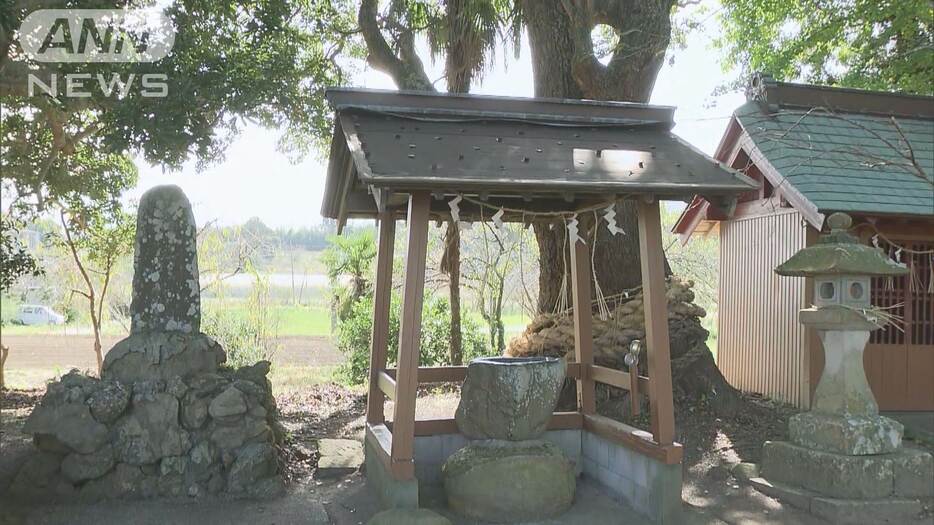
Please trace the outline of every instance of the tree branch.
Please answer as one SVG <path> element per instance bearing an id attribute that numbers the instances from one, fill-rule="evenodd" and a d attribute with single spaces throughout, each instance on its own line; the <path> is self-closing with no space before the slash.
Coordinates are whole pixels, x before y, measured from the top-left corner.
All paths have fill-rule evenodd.
<path id="1" fill-rule="evenodd" d="M 363 0 L 358 11 L 358 23 L 368 50 L 367 62 L 376 69 L 389 75 L 400 89 L 428 91 L 435 91 L 414 48 L 414 35 L 411 29 L 402 31 L 402 36 L 397 44 L 400 50 L 400 56 L 396 55 L 381 32 L 377 19 L 378 9 L 378 0 Z"/>

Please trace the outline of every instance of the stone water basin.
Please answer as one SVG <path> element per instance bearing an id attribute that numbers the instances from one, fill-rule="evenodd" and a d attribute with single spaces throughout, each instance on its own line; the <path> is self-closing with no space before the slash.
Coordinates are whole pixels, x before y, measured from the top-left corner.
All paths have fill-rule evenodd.
<path id="1" fill-rule="evenodd" d="M 536 439 L 543 434 L 555 409 L 566 376 L 566 364 L 564 360 L 551 357 L 483 357 L 470 362 L 462 389 L 460 402 L 455 415 L 458 428 L 466 437 L 473 439 L 497 439 L 514 441 Z"/>

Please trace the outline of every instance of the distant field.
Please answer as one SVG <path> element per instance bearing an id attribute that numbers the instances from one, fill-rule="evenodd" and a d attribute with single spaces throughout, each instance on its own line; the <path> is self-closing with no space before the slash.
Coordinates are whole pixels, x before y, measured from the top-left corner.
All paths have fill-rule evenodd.
<path id="1" fill-rule="evenodd" d="M 276 332 L 281 336 L 330 336 L 330 312 L 328 308 L 320 306 L 282 305 L 284 304 L 271 305 L 272 314 L 277 321 Z M 249 314 L 248 309 L 248 303 L 245 301 L 227 300 L 222 305 L 212 300 L 204 300 L 204 311 L 209 313 L 212 309 L 220 308 L 235 315 L 245 316 Z"/>

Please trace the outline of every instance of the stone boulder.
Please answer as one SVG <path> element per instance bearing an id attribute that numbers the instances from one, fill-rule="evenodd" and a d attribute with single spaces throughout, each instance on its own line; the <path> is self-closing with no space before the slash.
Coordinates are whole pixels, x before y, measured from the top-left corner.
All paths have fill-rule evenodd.
<path id="1" fill-rule="evenodd" d="M 117 456 L 122 462 L 133 465 L 142 465 L 156 462 L 165 457 L 186 454 L 191 444 L 189 434 L 179 425 L 178 408 L 178 400 L 169 394 L 163 392 L 155 394 L 151 399 L 134 399 L 133 410 L 116 423 L 115 447 Z"/>
<path id="2" fill-rule="evenodd" d="M 200 332 L 201 311 L 200 304 L 200 288 L 197 249 L 197 228 L 190 203 L 181 189 L 175 185 L 156 186 L 144 193 L 139 202 L 134 253 L 134 270 L 131 310 L 131 333 L 158 332 L 177 332 L 185 334 L 196 334 Z"/>
<path id="3" fill-rule="evenodd" d="M 175 332 L 147 332 L 133 334 L 117 343 L 107 354 L 104 361 L 102 375 L 104 379 L 115 380 L 127 383 L 153 379 L 169 380 L 177 376 L 185 379 L 195 374 L 216 372 L 219 365 L 226 361 L 226 354 L 217 342 L 205 334 L 186 334 Z"/>
<path id="4" fill-rule="evenodd" d="M 100 477 L 107 473 L 114 466 L 115 462 L 113 447 L 106 445 L 94 453 L 88 454 L 83 454 L 73 453 L 66 456 L 61 463 L 61 472 L 71 482 L 76 483 Z"/>
<path id="5" fill-rule="evenodd" d="M 230 469 L 228 477 L 228 487 L 231 492 L 239 492 L 263 478 L 273 476 L 277 471 L 277 461 L 275 449 L 269 443 L 254 443 L 241 448 Z"/>
<path id="6" fill-rule="evenodd" d="M 116 381 L 106 382 L 102 387 L 91 394 L 87 400 L 87 403 L 94 418 L 98 421 L 105 424 L 115 421 L 125 410 L 129 404 L 131 392 L 124 384 Z"/>
<path id="7" fill-rule="evenodd" d="M 105 444 L 108 437 L 108 427 L 94 419 L 88 406 L 81 399 L 80 401 L 60 404 L 43 402 L 35 408 L 27 419 L 23 428 L 24 433 L 33 434 L 41 448 L 58 452 L 75 452 L 83 454 L 91 454 Z"/>
<path id="8" fill-rule="evenodd" d="M 564 360 L 544 357 L 493 357 L 476 359 L 469 364 L 455 417 L 458 428 L 465 436 L 474 439 L 498 439 L 519 441 L 538 438 L 543 434 L 554 411 L 565 379 L 566 367 Z"/>
<path id="9" fill-rule="evenodd" d="M 535 521 L 554 517 L 564 512 L 572 505 L 576 488 L 575 466 L 556 445 L 545 441 L 533 440 L 517 442 L 512 441 L 490 440 L 474 442 L 451 455 L 442 467 L 442 477 L 449 507 L 460 514 L 477 520 L 501 523 Z"/>

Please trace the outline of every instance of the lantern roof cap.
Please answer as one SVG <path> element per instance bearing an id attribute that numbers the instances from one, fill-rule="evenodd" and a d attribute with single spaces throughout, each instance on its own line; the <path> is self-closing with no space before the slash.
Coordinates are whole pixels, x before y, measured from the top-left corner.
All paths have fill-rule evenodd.
<path id="1" fill-rule="evenodd" d="M 799 251 L 775 269 L 776 273 L 783 276 L 838 276 L 843 275 L 886 276 L 903 275 L 908 273 L 907 267 L 890 259 L 881 249 L 859 243 L 858 239 L 847 231 L 852 225 L 852 219 L 844 213 L 833 213 L 827 220 L 827 224 L 830 228 L 830 233 L 822 235 L 815 244 Z"/>

